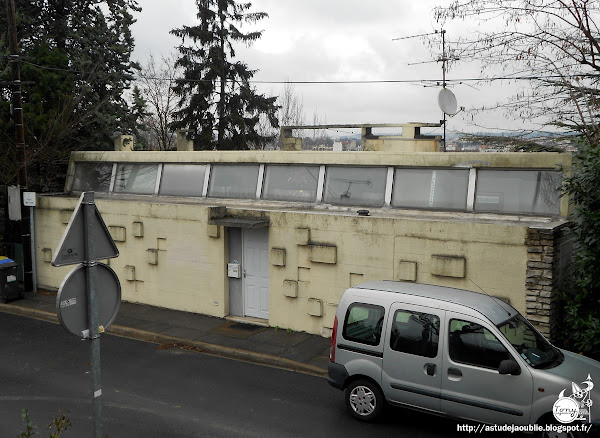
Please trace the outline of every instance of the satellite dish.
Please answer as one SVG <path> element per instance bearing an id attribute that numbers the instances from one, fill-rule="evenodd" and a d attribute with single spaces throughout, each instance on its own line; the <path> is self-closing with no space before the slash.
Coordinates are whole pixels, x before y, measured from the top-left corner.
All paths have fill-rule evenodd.
<path id="1" fill-rule="evenodd" d="M 452 91 L 446 88 L 442 88 L 438 96 L 438 104 L 441 110 L 446 114 L 452 116 L 456 114 L 458 109 L 457 102 L 456 98 Z"/>

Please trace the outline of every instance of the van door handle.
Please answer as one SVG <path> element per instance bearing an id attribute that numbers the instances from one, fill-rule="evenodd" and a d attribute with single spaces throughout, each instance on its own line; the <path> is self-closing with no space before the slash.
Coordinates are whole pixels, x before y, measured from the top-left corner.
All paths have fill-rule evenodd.
<path id="1" fill-rule="evenodd" d="M 448 369 L 448 377 L 452 380 L 458 380 L 462 377 L 462 373 L 459 369 L 451 367 L 449 368 Z"/>
<path id="2" fill-rule="evenodd" d="M 426 374 L 430 376 L 434 376 L 435 375 L 436 365 L 432 363 L 427 363 L 425 366 L 425 370 Z"/>

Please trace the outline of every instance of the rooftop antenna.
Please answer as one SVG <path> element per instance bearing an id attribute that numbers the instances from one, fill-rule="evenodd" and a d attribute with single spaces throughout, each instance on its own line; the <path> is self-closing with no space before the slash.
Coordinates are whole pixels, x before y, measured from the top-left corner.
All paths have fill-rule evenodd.
<path id="1" fill-rule="evenodd" d="M 442 38 L 442 57 L 436 61 L 442 61 L 442 88 L 438 96 L 438 105 L 443 113 L 443 118 L 442 122 L 443 126 L 442 153 L 446 151 L 446 117 L 449 116 L 451 117 L 457 114 L 465 108 L 461 107 L 459 111 L 456 98 L 453 92 L 447 88 L 446 75 L 447 61 L 451 59 L 447 57 L 446 53 L 445 36 L 446 32 L 445 28 L 440 30 L 435 30 L 434 32 L 398 38 L 394 38 L 393 41 L 420 37 L 441 34 Z"/>
<path id="2" fill-rule="evenodd" d="M 442 88 L 438 96 L 438 105 L 443 113 L 443 139 L 442 152 L 446 152 L 446 125 L 447 115 L 452 117 L 462 110 L 462 107 L 458 110 L 457 100 L 453 92 L 446 87 L 446 64 L 449 59 L 446 55 L 445 37 L 446 31 L 445 29 L 441 29 L 442 41 Z"/>

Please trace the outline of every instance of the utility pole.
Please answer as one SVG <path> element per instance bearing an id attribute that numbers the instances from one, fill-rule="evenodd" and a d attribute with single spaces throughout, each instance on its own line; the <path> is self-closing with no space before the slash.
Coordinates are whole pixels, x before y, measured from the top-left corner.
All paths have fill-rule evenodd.
<path id="1" fill-rule="evenodd" d="M 8 33 L 9 45 L 9 63 L 11 64 L 12 94 L 12 110 L 15 127 L 15 145 L 17 153 L 17 165 L 19 166 L 16 181 L 17 185 L 23 187 L 27 187 L 27 175 L 26 152 L 22 102 L 20 72 L 20 62 L 17 35 L 15 5 L 14 0 L 6 0 L 7 10 Z"/>
<path id="2" fill-rule="evenodd" d="M 7 16 L 7 28 L 9 53 L 8 60 L 11 66 L 11 90 L 12 94 L 11 107 L 15 131 L 15 144 L 17 173 L 12 178 L 11 184 L 16 184 L 19 205 L 23 213 L 22 190 L 28 187 L 27 172 L 27 152 L 26 148 L 22 99 L 21 64 L 17 33 L 15 0 L 6 0 Z M 22 261 L 20 260 L 23 271 L 23 290 L 29 290 L 33 279 L 32 255 L 30 249 L 35 252 L 35 248 L 31 248 L 31 234 L 27 234 L 31 224 L 31 218 L 24 214 L 14 226 L 5 226 L 5 239 L 21 246 Z M 15 255 L 19 253 L 15 249 Z"/>

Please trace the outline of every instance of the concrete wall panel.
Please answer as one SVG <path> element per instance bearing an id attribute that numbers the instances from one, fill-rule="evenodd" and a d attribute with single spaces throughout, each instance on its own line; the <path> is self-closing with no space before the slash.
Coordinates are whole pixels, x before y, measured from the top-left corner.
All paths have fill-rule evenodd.
<path id="1" fill-rule="evenodd" d="M 482 218 L 477 222 L 462 215 L 380 211 L 366 217 L 359 217 L 350 208 L 325 211 L 259 207 L 230 201 L 226 214 L 237 217 L 259 214 L 269 220 L 269 249 L 276 257 L 270 262 L 269 283 L 269 325 L 328 336 L 331 331 L 335 307 L 345 289 L 360 281 L 393 280 L 403 271 L 405 279 L 472 290 L 509 299 L 511 304 L 524 313 L 527 272 L 527 223 L 516 220 Z M 209 210 L 215 204 L 168 201 L 159 202 L 154 198 L 115 198 L 97 200 L 97 205 L 106 223 L 123 229 L 132 237 L 117 243 L 121 256 L 109 262 L 121 280 L 123 300 L 222 317 L 228 315 L 227 243 L 224 231 L 217 236 L 209 234 Z M 43 248 L 55 249 L 66 227 L 61 220 L 61 211 L 75 208 L 77 197 L 41 197 L 36 214 L 38 259 L 42 260 Z M 57 289 L 71 267 L 56 268 L 42 261 L 39 265 L 38 284 L 42 287 Z M 440 276 L 432 260 L 441 255 L 448 257 L 453 261 L 463 260 L 460 275 Z M 315 258 L 315 247 L 326 252 Z M 139 223 L 143 223 L 143 233 L 139 233 Z M 454 264 L 450 273 L 457 272 Z M 335 257 L 330 253 L 335 247 Z"/>

